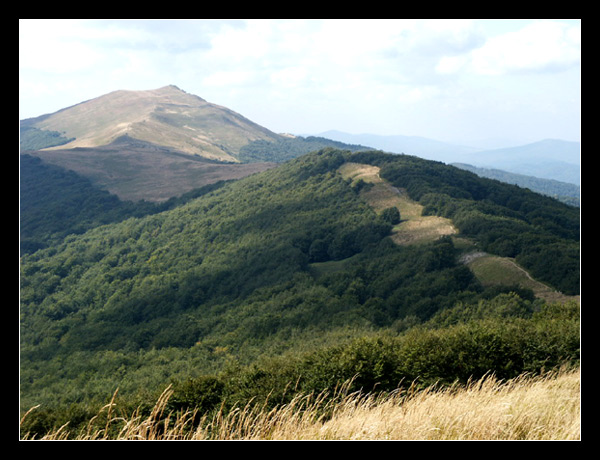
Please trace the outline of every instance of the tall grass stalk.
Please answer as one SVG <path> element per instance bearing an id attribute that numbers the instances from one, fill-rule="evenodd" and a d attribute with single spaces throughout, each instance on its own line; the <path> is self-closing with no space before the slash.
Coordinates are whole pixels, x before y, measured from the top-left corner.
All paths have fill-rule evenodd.
<path id="1" fill-rule="evenodd" d="M 106 411 L 106 423 L 98 428 L 94 420 L 90 421 L 88 428 L 75 436 L 64 425 L 41 439 L 83 439 L 91 440 L 108 439 L 131 440 L 576 440 L 580 439 L 580 379 L 579 370 L 553 372 L 542 376 L 524 375 L 516 379 L 501 381 L 491 375 L 469 382 L 466 386 L 438 387 L 434 386 L 421 391 L 410 388 L 383 395 L 348 393 L 343 386 L 333 394 L 323 393 L 296 396 L 290 403 L 269 410 L 266 404 L 249 403 L 226 412 L 222 409 L 212 416 L 202 416 L 199 423 L 196 411 L 166 412 L 167 403 L 173 392 L 170 386 L 162 393 L 150 415 L 142 417 L 137 411 L 128 416 L 114 416 L 115 397 L 102 409 Z"/>

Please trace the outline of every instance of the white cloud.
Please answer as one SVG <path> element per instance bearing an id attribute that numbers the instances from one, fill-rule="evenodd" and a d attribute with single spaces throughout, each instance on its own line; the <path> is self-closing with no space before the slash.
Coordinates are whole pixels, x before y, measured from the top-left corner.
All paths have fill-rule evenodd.
<path id="1" fill-rule="evenodd" d="M 475 71 L 482 74 L 499 75 L 512 72 L 533 71 L 542 71 L 562 69 L 580 62 L 580 29 L 556 22 L 545 21 L 533 23 L 516 32 L 509 33 L 491 40 L 483 47 L 473 53 L 472 65 Z"/>
<path id="2" fill-rule="evenodd" d="M 435 68 L 436 72 L 440 74 L 454 74 L 458 72 L 465 67 L 468 62 L 468 57 L 463 55 L 458 56 L 443 56 L 439 61 Z"/>
<path id="3" fill-rule="evenodd" d="M 413 51 L 419 53 L 433 56 L 448 55 L 454 55 L 467 52 L 481 45 L 484 40 L 483 31 L 476 21 L 472 20 L 442 19 L 436 19 L 416 22 L 417 26 L 413 32 Z"/>
<path id="4" fill-rule="evenodd" d="M 20 102 L 22 118 L 50 112 L 118 89 L 150 89 L 172 84 L 215 103 L 226 106 L 269 128 L 280 131 L 313 132 L 335 128 L 350 131 L 395 132 L 435 136 L 456 124 L 458 110 L 464 119 L 484 105 L 496 112 L 501 101 L 517 101 L 521 110 L 547 98 L 578 99 L 576 80 L 579 71 L 581 36 L 578 21 L 392 20 L 379 20 L 20 20 Z M 418 133 L 416 127 L 421 119 L 424 127 Z M 437 117 L 438 122 L 427 122 L 431 117 Z M 565 110 L 563 118 L 574 114 Z"/>
<path id="5" fill-rule="evenodd" d="M 445 56 L 441 58 L 436 67 L 436 71 L 442 74 L 456 73 L 463 70 L 467 70 L 472 74 L 492 76 L 498 76 L 516 73 L 549 72 L 564 70 L 579 64 L 581 59 L 581 29 L 579 25 L 572 25 L 561 22 L 549 21 L 537 21 L 525 24 L 521 29 L 489 38 L 482 46 L 475 49 L 466 55 L 460 56 Z"/>
<path id="6" fill-rule="evenodd" d="M 99 57 L 98 52 L 80 40 L 79 36 L 73 28 L 74 24 L 68 21 L 59 21 L 54 24 L 39 20 L 20 22 L 19 53 L 20 69 L 40 71 L 51 73 L 60 73 L 65 74 L 89 68 Z"/>
<path id="7" fill-rule="evenodd" d="M 308 72 L 306 68 L 302 66 L 294 66 L 290 67 L 287 67 L 271 74 L 270 78 L 270 82 L 280 87 L 290 88 L 290 89 L 302 86 L 307 83 Z"/>
<path id="8" fill-rule="evenodd" d="M 237 86 L 244 86 L 250 84 L 255 78 L 255 73 L 250 71 L 241 71 L 218 71 L 211 74 L 203 79 L 202 82 L 206 86 L 223 87 L 229 88 Z"/>
<path id="9" fill-rule="evenodd" d="M 214 35 L 210 42 L 210 50 L 207 57 L 223 62 L 229 61 L 233 64 L 243 61 L 260 58 L 267 54 L 270 47 L 270 28 L 268 23 L 250 21 L 245 28 L 237 28 L 232 26 L 223 28 L 219 33 Z"/>

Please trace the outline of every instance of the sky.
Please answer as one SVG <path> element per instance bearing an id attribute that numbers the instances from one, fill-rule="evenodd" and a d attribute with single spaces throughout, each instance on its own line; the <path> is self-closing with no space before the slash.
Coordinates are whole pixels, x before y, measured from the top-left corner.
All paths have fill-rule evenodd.
<path id="1" fill-rule="evenodd" d="M 19 20 L 19 119 L 23 119 L 49 113 L 116 90 L 149 90 L 172 84 L 207 101 L 229 108 L 277 133 L 316 134 L 331 130 L 362 134 L 417 136 L 478 147 L 500 147 L 533 142 L 547 138 L 580 141 L 581 123 L 581 20 L 470 20 L 448 19 L 418 20 L 389 19 L 267 20 L 23 20 Z"/>

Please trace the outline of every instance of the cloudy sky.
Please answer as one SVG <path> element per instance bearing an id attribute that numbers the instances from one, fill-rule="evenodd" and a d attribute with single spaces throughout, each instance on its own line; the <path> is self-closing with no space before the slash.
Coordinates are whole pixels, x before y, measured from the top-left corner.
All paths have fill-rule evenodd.
<path id="1" fill-rule="evenodd" d="M 229 108 L 274 131 L 311 135 L 329 130 L 362 133 L 412 135 L 482 147 L 492 138 L 509 144 L 531 142 L 547 138 L 579 141 L 581 116 L 581 20 L 163 20 L 70 20 L 19 20 L 20 119 L 42 115 L 119 89 L 138 90 L 153 89 L 172 84 L 212 102 Z"/>

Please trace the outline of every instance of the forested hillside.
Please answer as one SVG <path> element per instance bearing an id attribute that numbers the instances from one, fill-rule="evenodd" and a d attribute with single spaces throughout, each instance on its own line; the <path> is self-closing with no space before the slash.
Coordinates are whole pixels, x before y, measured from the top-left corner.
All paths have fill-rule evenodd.
<path id="1" fill-rule="evenodd" d="M 533 274 L 567 294 L 579 293 L 579 210 L 520 188 L 481 178 L 456 168 L 403 155 L 327 149 L 299 157 L 271 170 L 227 184 L 170 209 L 98 227 L 23 257 L 21 280 L 21 385 L 23 409 L 43 403 L 27 429 L 40 432 L 66 419 L 82 421 L 117 388 L 130 404 L 144 404 L 171 381 L 178 384 L 174 407 L 196 406 L 210 411 L 224 399 L 243 401 L 274 390 L 284 391 L 294 380 L 302 390 L 326 389 L 358 374 L 357 387 L 393 389 L 403 378 L 448 381 L 496 370 L 506 377 L 578 360 L 578 305 L 560 307 L 545 305 L 528 291 L 510 286 L 485 288 L 458 259 L 459 251 L 452 236 L 416 245 L 398 246 L 388 237 L 394 224 L 375 212 L 362 198 L 361 187 L 352 187 L 337 170 L 347 161 L 379 166 L 382 177 L 424 205 L 427 213 L 451 218 L 460 233 L 488 252 L 514 257 Z M 285 365 L 276 357 L 286 352 Z"/>
<path id="2" fill-rule="evenodd" d="M 305 137 L 297 136 L 283 137 L 278 142 L 261 140 L 253 141 L 244 146 L 240 150 L 239 159 L 243 162 L 277 162 L 281 163 L 297 157 L 307 153 L 327 148 L 333 148 L 345 150 L 356 151 L 368 150 L 371 148 L 360 145 L 348 144 L 321 137 L 311 136 Z"/>
<path id="3" fill-rule="evenodd" d="M 519 187 L 477 177 L 473 174 L 435 162 L 427 162 L 409 156 L 404 162 L 389 161 L 390 157 L 380 157 L 371 161 L 382 165 L 381 175 L 397 187 L 405 188 L 411 197 L 425 206 L 425 213 L 450 218 L 463 235 L 476 239 L 484 250 L 497 255 L 513 257 L 535 277 L 548 283 L 564 293 L 579 294 L 579 210 L 549 198 Z M 369 154 L 365 154 L 368 158 L 374 158 Z"/>
<path id="4" fill-rule="evenodd" d="M 132 217 L 139 217 L 164 211 L 223 186 L 226 181 L 222 181 L 201 187 L 160 203 L 156 203 L 143 200 L 135 202 L 121 200 L 115 195 L 94 185 L 89 179 L 74 172 L 46 162 L 37 157 L 24 153 L 20 157 L 20 250 L 23 255 L 59 242 L 69 234 L 80 234 L 99 225 L 116 222 Z"/>
<path id="5" fill-rule="evenodd" d="M 517 185 L 524 188 L 528 188 L 538 193 L 552 197 L 560 201 L 573 206 L 580 206 L 580 186 L 568 183 L 550 179 L 542 179 L 537 177 L 518 174 L 496 169 L 482 168 L 478 168 L 471 165 L 460 163 L 453 163 L 454 166 L 473 172 L 480 176 L 498 180 L 508 183 Z"/>

